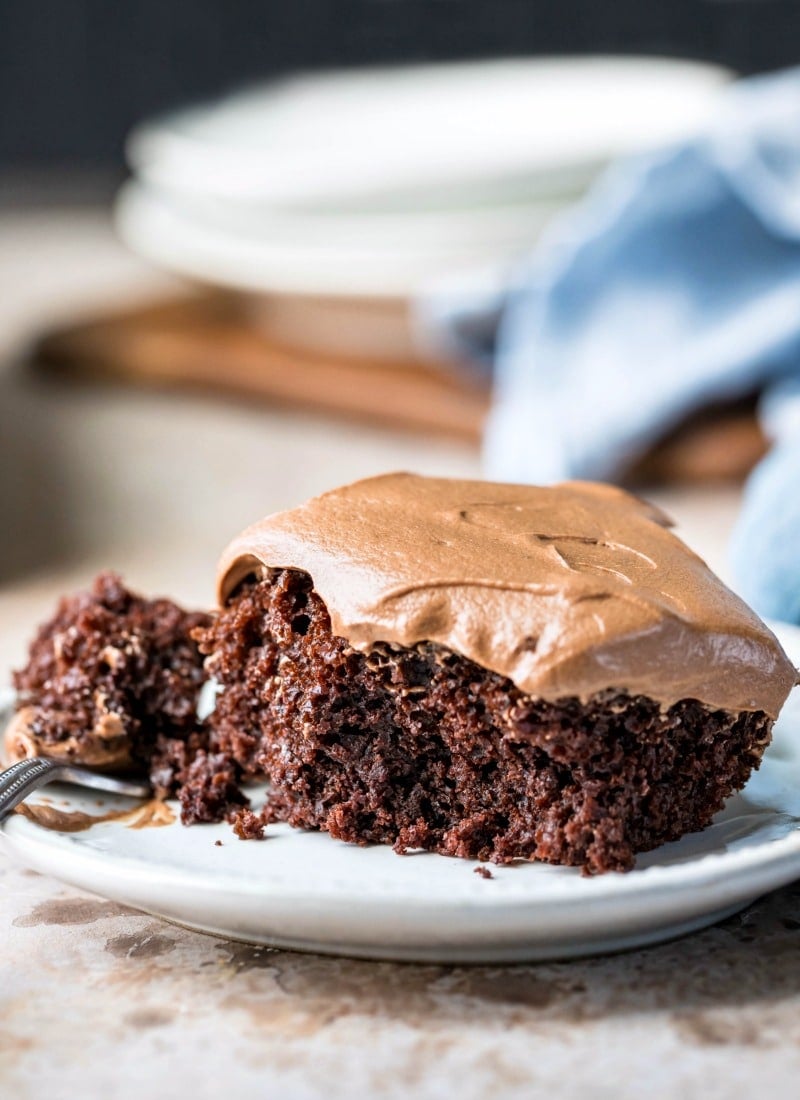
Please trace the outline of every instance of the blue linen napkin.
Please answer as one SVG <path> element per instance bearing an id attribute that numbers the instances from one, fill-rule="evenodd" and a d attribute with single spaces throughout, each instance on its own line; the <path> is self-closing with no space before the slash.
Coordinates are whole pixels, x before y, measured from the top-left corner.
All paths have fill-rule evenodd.
<path id="1" fill-rule="evenodd" d="M 423 304 L 423 322 L 476 362 L 491 362 L 494 372 L 494 401 L 485 440 L 486 474 L 499 479 L 545 483 L 568 478 L 619 480 L 642 453 L 688 415 L 709 404 L 760 393 L 760 422 L 776 446 L 750 477 L 731 551 L 738 589 L 763 614 L 800 623 L 800 68 L 735 83 L 721 95 L 719 110 L 704 133 L 679 146 L 627 160 L 611 168 L 583 201 L 556 223 L 530 259 L 512 274 L 501 294 L 434 294 Z"/>

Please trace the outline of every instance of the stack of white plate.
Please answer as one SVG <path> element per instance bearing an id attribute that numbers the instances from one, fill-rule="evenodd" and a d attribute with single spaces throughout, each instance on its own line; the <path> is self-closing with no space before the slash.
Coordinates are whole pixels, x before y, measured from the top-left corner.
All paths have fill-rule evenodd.
<path id="1" fill-rule="evenodd" d="M 168 268 L 204 282 L 258 292 L 354 297 L 408 297 L 427 279 L 476 265 L 502 263 L 529 248 L 554 214 L 578 197 L 611 159 L 679 139 L 702 126 L 728 73 L 713 66 L 660 59 L 593 58 L 503 61 L 401 68 L 296 77 L 238 93 L 212 104 L 179 112 L 139 127 L 129 139 L 128 154 L 134 177 L 118 196 L 117 217 L 122 236 L 137 251 Z"/>

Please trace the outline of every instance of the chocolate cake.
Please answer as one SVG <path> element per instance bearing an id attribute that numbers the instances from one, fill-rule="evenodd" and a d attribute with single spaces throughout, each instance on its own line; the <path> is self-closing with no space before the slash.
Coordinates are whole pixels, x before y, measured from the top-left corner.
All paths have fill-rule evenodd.
<path id="1" fill-rule="evenodd" d="M 31 644 L 27 668 L 14 674 L 18 714 L 6 734 L 6 748 L 13 757 L 44 755 L 116 771 L 154 770 L 157 790 L 172 788 L 179 756 L 185 767 L 208 742 L 208 732 L 196 718 L 197 697 L 205 678 L 202 658 L 191 631 L 210 624 L 210 615 L 185 611 L 168 599 L 148 600 L 129 591 L 115 574 L 105 573 L 98 576 L 90 590 L 62 600 L 52 618 L 42 626 Z M 159 782 L 157 773 L 168 762 L 170 782 Z"/>
<path id="2" fill-rule="evenodd" d="M 219 613 L 214 617 L 184 612 L 168 601 L 145 601 L 106 574 L 88 595 L 64 602 L 33 643 L 29 666 L 15 678 L 21 704 L 15 728 L 21 749 L 63 754 L 90 763 L 147 769 L 159 792 L 179 794 L 184 822 L 232 819 L 241 838 L 261 837 L 264 823 L 281 821 L 360 844 L 374 842 L 502 863 L 521 858 L 580 866 L 589 873 L 630 869 L 637 853 L 703 827 L 759 763 L 776 717 L 797 676 L 771 631 L 673 534 L 663 513 L 616 488 L 582 482 L 540 488 L 392 474 L 343 487 L 249 527 L 224 553 L 219 570 Z M 245 808 L 242 781 L 268 778 L 269 795 L 261 818 Z M 205 724 L 196 717 L 197 692 L 206 675 L 217 682 L 216 706 Z"/>
<path id="3" fill-rule="evenodd" d="M 673 534 L 663 513 L 616 488 L 581 482 L 546 488 L 432 479 L 396 474 L 355 483 L 257 523 L 233 541 L 220 562 L 219 616 L 198 634 L 209 672 L 221 686 L 211 726 L 214 749 L 232 758 L 245 775 L 267 775 L 271 786 L 265 817 L 358 843 L 377 842 L 499 862 L 522 858 L 582 866 L 588 872 L 629 869 L 637 853 L 703 827 L 757 765 L 797 673 L 766 626 Z"/>

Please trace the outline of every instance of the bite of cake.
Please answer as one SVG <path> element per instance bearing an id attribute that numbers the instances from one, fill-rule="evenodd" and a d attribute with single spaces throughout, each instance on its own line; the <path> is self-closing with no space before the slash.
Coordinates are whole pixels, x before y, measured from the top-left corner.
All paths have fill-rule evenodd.
<path id="1" fill-rule="evenodd" d="M 191 757 L 207 745 L 208 730 L 197 718 L 197 697 L 206 678 L 201 654 L 191 632 L 212 622 L 210 614 L 186 611 L 169 599 L 148 599 L 130 591 L 115 573 L 100 573 L 89 590 L 61 600 L 53 616 L 41 626 L 31 644 L 27 666 L 14 674 L 17 713 L 5 735 L 6 752 L 14 759 L 37 754 L 108 770 L 140 772 L 158 768 L 164 755 Z M 156 789 L 164 789 L 155 776 Z"/>

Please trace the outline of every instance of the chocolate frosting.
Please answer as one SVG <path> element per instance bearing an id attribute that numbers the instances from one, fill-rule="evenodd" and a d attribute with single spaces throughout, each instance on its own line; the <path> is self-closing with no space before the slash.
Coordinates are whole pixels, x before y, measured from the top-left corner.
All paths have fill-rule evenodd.
<path id="1" fill-rule="evenodd" d="M 550 700 L 572 695 L 584 699 L 610 688 L 651 696 L 666 706 L 686 697 L 730 711 L 761 710 L 776 717 L 798 675 L 769 628 L 669 530 L 670 520 L 658 509 L 615 487 L 577 481 L 545 488 L 474 481 L 437 479 L 397 473 L 360 481 L 322 495 L 293 510 L 268 516 L 239 535 L 222 555 L 217 594 L 223 603 L 242 579 L 280 567 L 307 571 L 330 612 L 333 631 L 364 652 L 380 641 L 410 646 L 423 641 L 437 642 L 511 680 L 525 693 Z"/>

